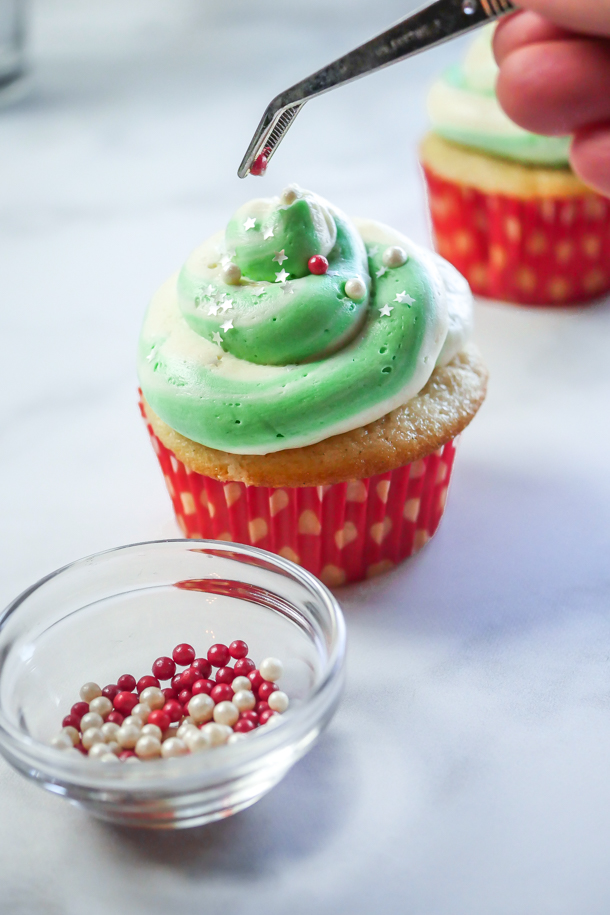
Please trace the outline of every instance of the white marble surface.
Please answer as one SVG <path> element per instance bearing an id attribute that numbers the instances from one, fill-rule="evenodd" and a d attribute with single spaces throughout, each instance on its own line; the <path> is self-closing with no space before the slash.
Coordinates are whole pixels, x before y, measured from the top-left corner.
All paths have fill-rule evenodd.
<path id="1" fill-rule="evenodd" d="M 182 834 L 145 834 L 105 826 L 26 782 L 0 761 L 0 913 L 16 915 L 104 915 L 219 912 L 447 915 L 606 915 L 610 902 L 609 840 L 610 772 L 609 370 L 610 310 L 608 303 L 563 313 L 479 305 L 477 333 L 493 374 L 487 405 L 463 439 L 445 523 L 425 552 L 390 576 L 340 592 L 349 628 L 349 674 L 344 703 L 321 744 L 262 802 L 231 820 Z M 318 190 L 350 213 L 379 217 L 423 241 L 428 235 L 414 146 L 425 125 L 423 94 L 430 77 L 461 49 L 450 45 L 311 103 L 292 128 L 263 183 L 239 182 L 234 173 L 250 135 L 271 95 L 407 12 L 399 0 L 291 0 L 44 0 L 35 8 L 32 90 L 28 101 L 0 113 L 1 535 L 3 604 L 39 576 L 76 557 L 121 543 L 177 535 L 162 481 L 135 407 L 134 347 L 146 300 L 161 280 L 250 193 L 273 192 L 292 179 Z"/>

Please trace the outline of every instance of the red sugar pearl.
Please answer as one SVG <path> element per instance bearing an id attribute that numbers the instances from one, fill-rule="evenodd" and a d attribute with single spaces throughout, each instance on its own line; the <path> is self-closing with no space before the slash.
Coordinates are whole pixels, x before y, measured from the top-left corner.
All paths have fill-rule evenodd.
<path id="1" fill-rule="evenodd" d="M 321 255 L 315 255 L 310 258 L 308 262 L 308 267 L 311 273 L 315 275 L 322 275 L 327 272 L 329 265 L 327 258 Z"/>
<path id="2" fill-rule="evenodd" d="M 183 714 L 183 708 L 180 702 L 175 699 L 170 699 L 161 710 L 169 716 L 171 722 L 179 721 Z"/>
<path id="3" fill-rule="evenodd" d="M 160 681 L 156 677 L 149 675 L 144 675 L 137 683 L 137 693 L 139 694 L 145 689 L 149 687 L 153 687 L 160 688 Z"/>
<path id="4" fill-rule="evenodd" d="M 234 669 L 230 667 L 222 667 L 217 670 L 216 676 L 216 683 L 225 683 L 229 684 L 232 683 L 236 676 Z"/>
<path id="5" fill-rule="evenodd" d="M 258 696 L 260 700 L 267 700 L 271 693 L 277 690 L 278 688 L 276 684 L 268 681 L 264 681 L 258 689 Z"/>
<path id="6" fill-rule="evenodd" d="M 260 701 L 256 704 L 255 709 L 256 713 L 260 716 L 263 712 L 269 710 L 270 707 L 266 701 Z"/>
<path id="7" fill-rule="evenodd" d="M 245 657 L 237 660 L 234 665 L 236 676 L 248 676 L 250 672 L 256 670 L 256 666 L 252 659 Z"/>
<path id="8" fill-rule="evenodd" d="M 172 658 L 163 655 L 155 660 L 152 666 L 152 674 L 160 680 L 162 681 L 171 679 L 176 674 L 176 665 Z"/>
<path id="9" fill-rule="evenodd" d="M 170 715 L 166 713 L 165 708 L 163 710 L 159 709 L 151 711 L 148 716 L 147 723 L 157 725 L 163 732 L 169 728 L 171 722 Z"/>
<path id="10" fill-rule="evenodd" d="M 120 690 L 119 686 L 116 684 L 109 684 L 102 689 L 102 695 L 107 698 L 112 702 L 115 696 Z"/>
<path id="11" fill-rule="evenodd" d="M 182 672 L 181 679 L 181 688 L 183 689 L 192 687 L 194 683 L 198 680 L 202 678 L 202 676 L 198 670 L 197 670 L 190 667 Z"/>
<path id="12" fill-rule="evenodd" d="M 113 700 L 114 708 L 125 715 L 129 715 L 131 711 L 138 703 L 138 697 L 133 693 L 125 691 L 120 691 Z"/>
<path id="13" fill-rule="evenodd" d="M 183 689 L 178 696 L 178 700 L 182 706 L 188 705 L 192 697 L 192 693 L 190 689 Z"/>
<path id="14" fill-rule="evenodd" d="M 177 699 L 178 695 L 178 691 L 171 687 L 168 687 L 161 690 L 167 701 L 168 700 L 173 700 Z"/>
<path id="15" fill-rule="evenodd" d="M 211 646 L 207 653 L 207 659 L 213 667 L 222 668 L 228 664 L 231 656 L 230 655 L 229 648 L 225 645 L 221 643 L 218 643 Z"/>
<path id="16" fill-rule="evenodd" d="M 233 728 L 234 732 L 239 733 L 246 733 L 255 729 L 256 725 L 253 721 L 244 718 L 240 718 L 236 723 Z"/>
<path id="17" fill-rule="evenodd" d="M 256 176 L 263 176 L 267 168 L 268 163 L 268 159 L 264 152 L 256 158 L 250 167 L 250 174 Z"/>
<path id="18" fill-rule="evenodd" d="M 231 700 L 233 695 L 233 691 L 230 685 L 221 683 L 216 685 L 211 691 L 210 695 L 216 704 L 217 703 Z"/>
<path id="19" fill-rule="evenodd" d="M 195 651 L 193 647 L 186 643 L 181 643 L 175 647 L 172 653 L 172 657 L 174 661 L 182 666 L 186 666 L 191 664 L 195 658 Z"/>
<path id="20" fill-rule="evenodd" d="M 177 693 L 183 688 L 182 683 L 182 673 L 174 675 L 171 681 L 171 686 Z"/>
<path id="21" fill-rule="evenodd" d="M 270 718 L 276 714 L 273 710 L 267 709 L 260 714 L 259 719 L 261 725 L 264 725 Z"/>
<path id="22" fill-rule="evenodd" d="M 258 724 L 259 720 L 259 716 L 255 710 L 248 710 L 240 713 L 240 719 L 245 719 L 251 721 L 255 724 Z"/>
<path id="23" fill-rule="evenodd" d="M 191 663 L 191 668 L 196 670 L 200 672 L 200 677 L 204 679 L 209 678 L 211 671 L 211 666 L 210 662 L 206 659 L 202 658 L 197 658 Z"/>
<path id="24" fill-rule="evenodd" d="M 76 716 L 72 714 L 68 714 L 62 721 L 62 727 L 73 727 L 77 730 L 80 730 L 80 717 Z"/>
<path id="25" fill-rule="evenodd" d="M 212 680 L 206 679 L 200 679 L 195 682 L 192 687 L 192 694 L 196 695 L 200 693 L 205 693 L 209 695 L 216 684 Z"/>
<path id="26" fill-rule="evenodd" d="M 234 640 L 229 646 L 229 651 L 232 658 L 237 659 L 245 658 L 248 653 L 248 646 L 246 642 L 242 640 Z"/>
<path id="27" fill-rule="evenodd" d="M 109 713 L 106 719 L 106 722 L 111 722 L 121 726 L 125 717 L 118 711 L 114 710 Z"/>
<path id="28" fill-rule="evenodd" d="M 83 715 L 88 713 L 89 709 L 89 703 L 82 701 L 74 704 L 71 708 L 70 714 L 78 718 L 79 722 Z"/>
<path id="29" fill-rule="evenodd" d="M 126 674 L 118 678 L 117 685 L 120 691 L 124 691 L 131 692 L 135 689 L 136 685 L 136 679 L 132 675 Z"/>
<path id="30" fill-rule="evenodd" d="M 136 755 L 134 750 L 123 750 L 119 755 L 119 759 L 124 761 L 128 759 L 133 756 L 137 756 Z"/>
<path id="31" fill-rule="evenodd" d="M 74 748 L 80 751 L 83 755 L 87 756 L 88 754 L 88 750 L 86 750 L 82 744 L 83 743 L 79 741 L 78 743 L 74 745 Z"/>
<path id="32" fill-rule="evenodd" d="M 246 674 L 252 686 L 253 691 L 257 691 L 264 682 L 266 682 L 258 670 L 255 669 Z"/>

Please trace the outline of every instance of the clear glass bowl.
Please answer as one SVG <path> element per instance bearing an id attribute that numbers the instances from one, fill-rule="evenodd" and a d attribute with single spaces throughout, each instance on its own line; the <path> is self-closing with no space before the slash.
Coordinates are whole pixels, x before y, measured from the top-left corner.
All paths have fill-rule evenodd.
<path id="1" fill-rule="evenodd" d="M 213 541 L 171 540 L 130 545 L 84 558 L 50 574 L 17 598 L 0 617 L 0 751 L 18 771 L 99 817 L 119 823 L 154 828 L 178 828 L 203 824 L 246 808 L 270 790 L 312 746 L 335 712 L 342 688 L 345 641 L 344 619 L 335 598 L 315 577 L 288 561 L 255 548 Z M 183 641 L 194 645 L 199 657 L 215 642 L 227 643 L 244 638 L 256 663 L 269 655 L 282 659 L 285 670 L 281 685 L 292 701 L 279 726 L 253 732 L 245 740 L 195 755 L 113 767 L 48 746 L 85 682 L 114 683 L 122 673 L 149 674 L 152 661 Z"/>

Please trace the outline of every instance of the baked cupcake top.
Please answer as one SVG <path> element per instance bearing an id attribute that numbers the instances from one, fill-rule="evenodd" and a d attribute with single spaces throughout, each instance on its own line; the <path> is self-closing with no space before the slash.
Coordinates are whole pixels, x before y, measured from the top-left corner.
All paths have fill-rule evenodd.
<path id="1" fill-rule="evenodd" d="M 466 280 L 441 258 L 416 246 L 396 231 L 371 220 L 349 220 L 341 211 L 317 195 L 292 184 L 278 198 L 252 200 L 239 209 L 225 229 L 204 242 L 154 296 L 146 316 L 139 343 L 138 371 L 144 398 L 161 419 L 186 438 L 209 447 L 236 454 L 265 454 L 309 445 L 371 423 L 410 400 L 426 385 L 436 365 L 445 365 L 460 351 L 470 335 L 472 300 Z"/>
<path id="2" fill-rule="evenodd" d="M 500 107 L 495 92 L 498 68 L 493 55 L 492 41 L 495 24 L 482 29 L 471 46 L 462 64 L 451 67 L 433 84 L 428 97 L 428 112 L 435 132 L 447 139 L 468 147 L 525 164 L 553 167 L 567 167 L 570 137 L 546 137 L 527 132 L 512 122 Z"/>

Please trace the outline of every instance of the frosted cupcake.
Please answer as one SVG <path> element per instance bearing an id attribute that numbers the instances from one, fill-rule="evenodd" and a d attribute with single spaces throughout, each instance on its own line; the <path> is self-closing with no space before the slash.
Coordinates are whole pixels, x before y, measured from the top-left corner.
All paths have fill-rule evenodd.
<path id="1" fill-rule="evenodd" d="M 523 304 L 546 305 L 571 304 L 591 300 L 610 290 L 610 203 L 586 187 L 570 169 L 568 161 L 569 137 L 551 138 L 532 134 L 515 125 L 502 111 L 494 94 L 498 70 L 491 49 L 493 26 L 480 32 L 461 66 L 452 67 L 433 85 L 427 102 L 433 130 L 422 142 L 421 159 L 427 180 L 434 233 L 438 251 L 461 271 L 477 294 Z"/>
<path id="2" fill-rule="evenodd" d="M 393 229 L 369 220 L 352 220 L 321 198 L 294 185 L 277 198 L 252 200 L 236 212 L 226 227 L 193 252 L 181 270 L 161 287 L 148 309 L 140 339 L 138 363 L 143 411 L 181 529 L 187 537 L 227 540 L 257 545 L 303 565 L 331 586 L 383 572 L 424 545 L 435 532 L 443 512 L 455 451 L 455 439 L 476 414 L 485 394 L 486 370 L 470 342 L 472 296 L 464 279 L 440 257 L 417 247 Z"/>

